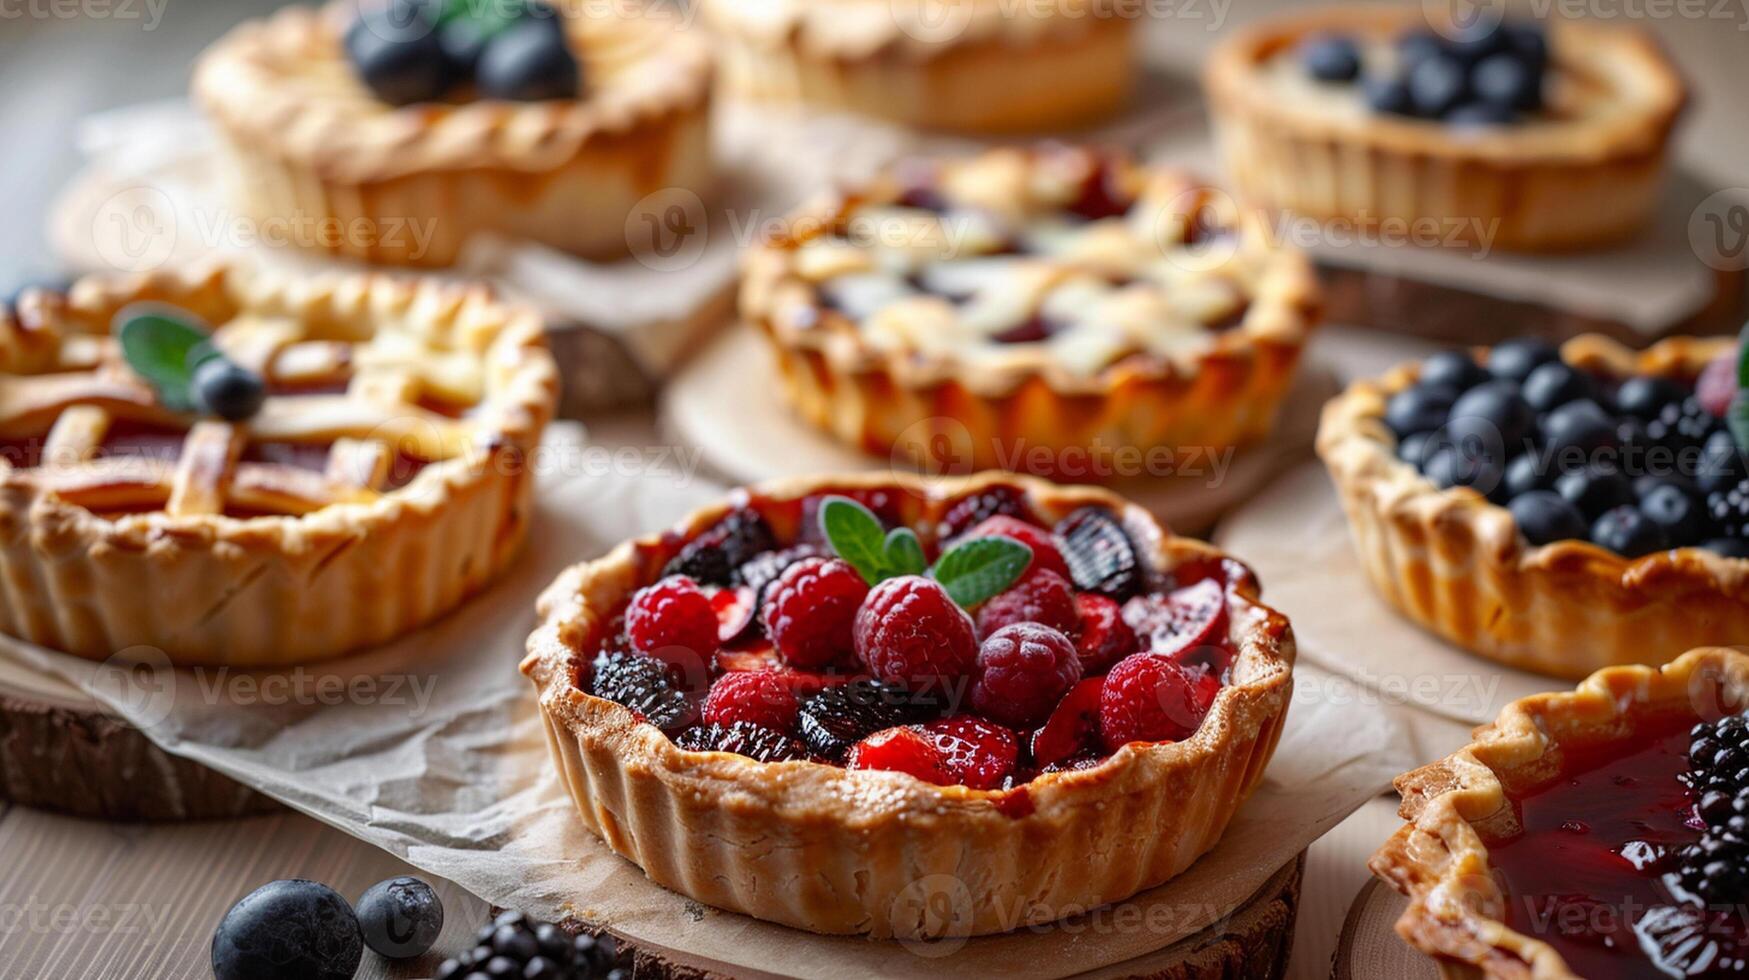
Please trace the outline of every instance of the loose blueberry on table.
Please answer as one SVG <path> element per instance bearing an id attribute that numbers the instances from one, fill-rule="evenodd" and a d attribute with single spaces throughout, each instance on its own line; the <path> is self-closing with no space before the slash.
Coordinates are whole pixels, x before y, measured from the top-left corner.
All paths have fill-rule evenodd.
<path id="1" fill-rule="evenodd" d="M 1542 112 L 1549 59 L 1547 38 L 1540 25 L 1497 22 L 1451 38 L 1432 31 L 1415 31 L 1398 39 L 1393 50 L 1370 49 L 1354 37 L 1331 34 L 1314 35 L 1301 43 L 1297 52 L 1303 72 L 1316 81 L 1337 85 L 1357 85 L 1368 107 L 1380 114 L 1439 121 L 1455 127 L 1508 125 Z"/>
<path id="2" fill-rule="evenodd" d="M 933 557 L 913 529 L 892 526 L 890 502 L 881 491 L 811 497 L 800 503 L 804 541 L 780 543 L 757 510 L 736 509 L 679 549 L 659 580 L 636 592 L 610 622 L 601 650 L 581 671 L 579 684 L 595 695 L 631 708 L 686 750 L 738 753 L 766 763 L 807 761 L 859 769 L 898 771 L 935 784 L 999 791 L 1020 786 L 1041 773 L 1091 767 L 1129 742 L 1166 742 L 1191 737 L 1227 680 L 1233 659 L 1222 567 L 1161 572 L 1150 568 L 1115 514 L 1098 507 L 1082 508 L 1050 527 L 1037 519 L 1020 491 L 999 486 L 954 502 L 926 539 L 943 543 Z"/>
<path id="3" fill-rule="evenodd" d="M 545 3 L 517 0 L 485 5 L 473 0 L 392 0 L 386 4 L 367 8 L 351 23 L 344 36 L 345 51 L 355 73 L 379 100 L 395 106 L 441 101 L 473 94 L 486 99 L 537 101 L 576 98 L 581 87 L 581 70 L 564 31 L 563 18 Z"/>
<path id="4" fill-rule="evenodd" d="M 1749 929 L 1740 913 L 1749 897 L 1749 720 L 1739 715 L 1712 722 L 1670 721 L 1628 744 L 1589 745 L 1567 753 L 1558 779 L 1512 799 L 1523 829 L 1511 839 L 1489 843 L 1489 860 L 1506 894 L 1507 924 L 1519 932 L 1552 944 L 1575 973 L 1589 977 L 1739 977 L 1749 973 Z"/>
<path id="5" fill-rule="evenodd" d="M 1398 439 L 1397 455 L 1441 488 L 1469 487 L 1510 510 L 1523 537 L 1535 546 L 1563 540 L 1586 540 L 1630 558 L 1681 547 L 1702 547 L 1728 557 L 1749 557 L 1749 463 L 1728 420 L 1740 398 L 1738 355 L 1720 356 L 1695 380 L 1649 376 L 1607 377 L 1566 364 L 1553 344 L 1528 338 L 1497 345 L 1482 363 L 1461 352 L 1444 352 L 1425 361 L 1415 384 L 1392 395 L 1382 418 Z"/>

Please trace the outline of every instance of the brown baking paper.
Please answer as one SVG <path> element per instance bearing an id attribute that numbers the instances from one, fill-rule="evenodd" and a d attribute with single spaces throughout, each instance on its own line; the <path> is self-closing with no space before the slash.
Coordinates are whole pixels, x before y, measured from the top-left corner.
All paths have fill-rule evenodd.
<path id="1" fill-rule="evenodd" d="M 196 760 L 496 903 L 550 919 L 572 914 L 679 960 L 743 974 L 933 976 L 952 969 L 1038 978 L 1077 973 L 1136 958 L 1198 931 L 1239 906 L 1274 873 L 1413 763 L 1391 708 L 1368 704 L 1364 691 L 1313 667 L 1301 668 L 1282 743 L 1258 791 L 1243 807 L 1220 847 L 1175 881 L 1118 906 L 1067 924 L 962 942 L 909 944 L 810 934 L 707 908 L 659 887 L 581 828 L 549 765 L 532 686 L 516 669 L 533 617 L 534 596 L 567 564 L 603 553 L 627 535 L 660 529 L 723 492 L 689 474 L 682 459 L 667 467 L 645 454 L 642 476 L 622 453 L 593 454 L 564 426 L 547 445 L 531 547 L 503 582 L 444 621 L 393 645 L 331 664 L 278 672 L 186 670 L 93 663 L 12 641 L 0 644 L 0 658 L 62 678 L 109 706 L 171 752 Z"/>

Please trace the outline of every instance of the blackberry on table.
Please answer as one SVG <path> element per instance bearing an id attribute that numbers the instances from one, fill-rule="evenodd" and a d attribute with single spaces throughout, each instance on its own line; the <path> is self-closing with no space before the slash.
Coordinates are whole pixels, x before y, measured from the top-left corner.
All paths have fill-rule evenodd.
<path id="1" fill-rule="evenodd" d="M 473 980 L 477 978 L 524 978 L 528 980 L 617 980 L 630 977 L 630 971 L 617 968 L 618 948 L 612 936 L 583 934 L 573 937 L 553 923 L 538 922 L 517 911 L 506 911 L 480 929 L 473 949 L 440 964 L 434 980 Z"/>
<path id="2" fill-rule="evenodd" d="M 648 722 L 666 731 L 683 726 L 693 720 L 696 710 L 691 698 L 676 686 L 663 661 L 628 652 L 617 651 L 598 658 L 594 665 L 592 691 L 597 696 L 620 704 L 642 714 Z"/>
<path id="3" fill-rule="evenodd" d="M 806 760 L 810 758 L 809 750 L 804 744 L 777 731 L 744 721 L 738 721 L 729 725 L 711 724 L 693 727 L 680 734 L 675 741 L 678 747 L 691 751 L 719 751 L 740 754 L 765 763 Z"/>
<path id="4" fill-rule="evenodd" d="M 1143 571 L 1134 544 L 1113 515 L 1099 507 L 1086 507 L 1072 513 L 1056 526 L 1055 531 L 1061 542 L 1060 551 L 1069 567 L 1074 584 L 1080 590 L 1101 593 L 1121 602 L 1136 594 L 1142 586 Z"/>
<path id="5" fill-rule="evenodd" d="M 736 585 L 737 569 L 760 553 L 771 550 L 776 544 L 769 526 L 761 514 L 744 508 L 732 512 L 683 547 L 681 551 L 663 570 L 663 576 L 685 575 L 702 584 L 723 585 Z"/>

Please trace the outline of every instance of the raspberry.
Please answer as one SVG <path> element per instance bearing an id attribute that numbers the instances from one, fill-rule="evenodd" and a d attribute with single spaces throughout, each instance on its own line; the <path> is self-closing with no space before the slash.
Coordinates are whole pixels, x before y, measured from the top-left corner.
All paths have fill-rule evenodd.
<path id="1" fill-rule="evenodd" d="M 1075 598 L 1082 628 L 1077 646 L 1084 674 L 1089 675 L 1102 672 L 1118 661 L 1136 651 L 1138 643 L 1135 633 L 1123 619 L 1121 607 L 1109 597 L 1092 593 L 1078 593 Z"/>
<path id="2" fill-rule="evenodd" d="M 797 699 L 788 684 L 774 670 L 727 674 L 717 679 L 710 689 L 703 706 L 704 722 L 727 726 L 742 722 L 758 725 L 779 732 L 789 732 L 795 724 L 799 709 Z"/>
<path id="3" fill-rule="evenodd" d="M 1030 569 L 1047 569 L 1069 579 L 1070 571 L 1050 531 L 1009 515 L 999 515 L 985 519 L 967 532 L 967 538 L 986 537 L 1001 537 L 1014 540 L 1027 546 L 1034 553 Z"/>
<path id="4" fill-rule="evenodd" d="M 846 768 L 854 770 L 880 770 L 906 773 L 920 780 L 937 785 L 949 785 L 953 782 L 944 753 L 918 727 L 902 726 L 883 730 L 864 739 L 851 748 L 845 763 Z"/>
<path id="5" fill-rule="evenodd" d="M 702 672 L 702 666 L 718 646 L 719 620 L 711 601 L 689 577 L 673 575 L 635 593 L 626 613 L 626 635 L 634 650 L 685 670 Z"/>
<path id="6" fill-rule="evenodd" d="M 857 656 L 876 679 L 906 683 L 920 687 L 932 684 L 948 685 L 970 674 L 976 663 L 977 641 L 973 622 L 937 582 L 921 576 L 902 576 L 883 581 L 871 590 L 855 617 L 854 644 Z"/>
<path id="7" fill-rule="evenodd" d="M 853 627 L 858 611 L 870 588 L 853 566 L 839 559 L 805 558 L 789 566 L 770 587 L 762 612 L 768 633 L 780 655 L 790 664 L 802 667 L 822 667 L 843 661 L 854 652 Z"/>
<path id="8" fill-rule="evenodd" d="M 1734 350 L 1715 359 L 1706 366 L 1697 380 L 1696 396 L 1702 406 L 1715 417 L 1724 418 L 1738 390 L 1737 352 Z"/>
<path id="9" fill-rule="evenodd" d="M 1194 732 L 1201 721 L 1200 701 L 1192 678 L 1171 658 L 1140 652 L 1120 662 L 1107 675 L 1101 696 L 1100 711 L 1101 732 L 1107 750 L 1114 752 L 1129 742 L 1164 742 L 1181 740 Z"/>
<path id="10" fill-rule="evenodd" d="M 736 753 L 767 763 L 810 759 L 807 748 L 798 741 L 770 728 L 744 722 L 731 724 L 710 724 L 689 728 L 674 739 L 677 746 L 688 751 L 718 751 Z"/>
<path id="11" fill-rule="evenodd" d="M 984 640 L 977 658 L 977 671 L 970 697 L 972 708 L 983 716 L 1010 726 L 1032 728 L 1045 720 L 1059 701 L 1081 679 L 1082 665 L 1074 645 L 1062 632 L 1034 623 L 1018 623 L 1001 628 Z"/>
<path id="12" fill-rule="evenodd" d="M 1030 569 L 1014 586 L 985 602 L 978 612 L 977 623 L 980 636 L 989 636 L 1004 626 L 1024 622 L 1040 623 L 1073 637 L 1080 633 L 1080 623 L 1074 591 L 1067 580 L 1046 568 Z"/>
<path id="13" fill-rule="evenodd" d="M 852 748 L 845 766 L 851 769 L 870 769 L 903 772 L 936 785 L 962 784 L 975 789 L 994 789 L 1013 771 L 1018 755 L 1018 742 L 1011 731 L 973 716 L 959 716 L 919 725 L 885 729 L 865 739 Z"/>
<path id="14" fill-rule="evenodd" d="M 994 486 L 977 494 L 959 499 L 949 507 L 938 524 L 938 539 L 944 541 L 950 541 L 988 518 L 998 515 L 1025 517 L 1029 511 L 1022 494 L 1017 488 L 1006 486 Z"/>

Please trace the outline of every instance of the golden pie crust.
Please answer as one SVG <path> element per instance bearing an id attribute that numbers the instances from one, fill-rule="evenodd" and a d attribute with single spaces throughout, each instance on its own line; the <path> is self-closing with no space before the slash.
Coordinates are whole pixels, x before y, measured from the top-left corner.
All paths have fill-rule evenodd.
<path id="1" fill-rule="evenodd" d="M 0 467 L 0 633 L 96 660 L 139 646 L 155 648 L 175 664 L 270 667 L 317 660 L 394 639 L 454 608 L 501 572 L 527 536 L 533 478 L 529 459 L 554 411 L 558 378 L 535 311 L 502 305 L 483 288 L 340 274 L 292 280 L 219 265 L 208 269 L 82 279 L 67 294 L 29 289 L 14 308 L 0 306 L 0 433 L 11 446 L 39 446 L 41 460 L 10 455 Z M 215 344 L 269 380 L 269 398 L 255 417 L 235 424 L 172 412 L 122 363 L 110 330 L 118 311 L 140 304 L 168 304 L 215 327 Z M 105 451 L 107 433 L 154 428 L 175 447 L 166 459 L 144 451 Z M 305 469 L 264 454 L 303 445 L 325 456 L 326 468 Z M 426 462 L 401 481 L 389 477 L 402 452 Z M 281 384 L 321 387 L 307 395 L 275 389 Z"/>
<path id="2" fill-rule="evenodd" d="M 1614 667 L 1593 674 L 1574 690 L 1534 695 L 1508 704 L 1495 722 L 1477 729 L 1471 743 L 1446 759 L 1398 777 L 1395 784 L 1402 796 L 1401 815 L 1407 821 L 1368 862 L 1374 873 L 1411 899 L 1396 928 L 1409 944 L 1460 975 L 1503 980 L 1578 980 L 1563 958 L 1545 942 L 1512 930 L 1503 921 L 1506 898 L 1490 869 L 1488 843 L 1517 833 L 1517 816 L 1507 794 L 1532 789 L 1560 776 L 1564 752 L 1574 747 L 1629 740 L 1647 722 L 1676 717 L 1712 718 L 1741 711 L 1749 700 L 1749 654 L 1738 648 L 1707 647 L 1691 651 L 1660 668 Z"/>
<path id="3" fill-rule="evenodd" d="M 567 569 L 539 599 L 542 624 L 530 638 L 522 669 L 540 691 L 540 710 L 556 765 L 585 825 L 659 884 L 707 904 L 816 932 L 921 937 L 1001 932 L 1127 898 L 1178 874 L 1215 846 L 1238 806 L 1258 783 L 1280 735 L 1292 687 L 1293 639 L 1286 619 L 1261 603 L 1252 573 L 1205 544 L 1171 536 L 1146 512 L 1105 491 L 1005 475 L 933 480 L 884 473 L 780 482 L 740 492 L 733 501 L 697 511 L 668 534 L 626 542 L 604 558 Z M 780 541 L 794 539 L 800 500 L 816 493 L 895 489 L 904 523 L 929 536 L 949 502 L 996 485 L 1018 487 L 1046 523 L 1088 504 L 1113 508 L 1145 554 L 1165 570 L 1190 562 L 1220 562 L 1227 571 L 1236 657 L 1232 677 L 1195 735 L 1180 743 L 1130 744 L 1092 769 L 1043 774 L 1021 788 L 997 792 L 928 784 L 903 773 L 849 770 L 812 762 L 761 763 L 732 753 L 685 751 L 620 705 L 585 694 L 576 684 L 579 661 L 594 655 L 613 609 L 655 578 L 678 549 L 738 505 L 764 511 Z"/>
<path id="4" fill-rule="evenodd" d="M 1143 340 L 1182 335 L 1193 343 L 1164 352 L 1142 349 L 1093 368 L 1071 365 L 1044 343 L 1011 344 L 978 358 L 931 341 L 945 332 L 919 317 L 907 343 L 883 344 L 824 298 L 825 276 L 859 260 L 852 248 L 818 262 L 809 251 L 842 224 L 861 220 L 869 204 L 896 200 L 902 193 L 901 165 L 855 191 L 827 196 L 790 216 L 786 232 L 755 247 L 744 262 L 740 314 L 765 337 L 774 353 L 782 391 L 801 416 L 846 443 L 873 454 L 905 458 L 941 473 L 1004 468 L 1081 481 L 1109 480 L 1103 462 L 1164 448 L 1237 446 L 1260 440 L 1271 431 L 1317 318 L 1320 298 L 1315 276 L 1305 255 L 1276 243 L 1262 215 L 1187 174 L 1081 148 L 996 149 L 976 156 L 930 163 L 951 199 L 1018 225 L 1054 218 L 1054 198 L 1092 168 L 1109 165 L 1138 200 L 1127 217 L 1102 222 L 1102 233 L 1143 219 L 1156 229 L 1147 240 L 1101 234 L 1090 238 L 1084 255 L 1045 258 L 1044 276 L 1104 276 L 1182 261 L 1182 284 L 1220 284 L 1234 293 L 1240 313 L 1231 323 L 1170 322 L 1149 311 L 1140 316 Z M 1182 250 L 1175 238 L 1209 214 L 1234 236 L 1207 255 Z M 1158 288 L 1167 299 L 1194 292 L 1180 284 Z M 1017 285 L 1003 293 L 1012 298 L 1029 295 Z M 1042 307 L 1048 292 L 1026 301 Z"/>
<path id="5" fill-rule="evenodd" d="M 1645 225 L 1658 200 L 1672 131 L 1688 99 L 1686 84 L 1649 33 L 1628 26 L 1569 20 L 1548 21 L 1552 68 L 1560 82 L 1550 102 L 1569 111 L 1559 119 L 1535 119 L 1491 132 L 1465 132 L 1434 122 L 1390 117 L 1366 111 L 1335 112 L 1279 90 L 1262 67 L 1306 38 L 1325 31 L 1386 39 L 1426 24 L 1421 4 L 1388 6 L 1338 6 L 1274 18 L 1246 28 L 1214 51 L 1204 77 L 1221 154 L 1238 189 L 1260 202 L 1325 221 L 1350 221 L 1364 227 L 1431 227 L 1474 244 L 1516 250 L 1567 250 L 1606 245 L 1629 237 Z"/>
<path id="6" fill-rule="evenodd" d="M 1534 548 L 1519 533 L 1510 512 L 1467 487 L 1441 490 L 1396 455 L 1396 438 L 1382 420 L 1388 398 L 1413 384 L 1420 366 L 1409 363 L 1376 380 L 1358 382 L 1324 408 L 1316 446 L 1333 479 L 1354 536 L 1359 556 L 1375 588 L 1406 617 L 1461 647 L 1508 665 L 1560 677 L 1579 678 L 1611 665 L 1665 662 L 1687 649 L 1724 639 L 1749 636 L 1749 560 L 1732 559 L 1702 548 L 1672 549 L 1632 560 L 1582 540 L 1560 541 Z M 1733 347 L 1732 338 L 1671 338 L 1639 353 L 1601 336 L 1585 335 L 1563 344 L 1562 358 L 1574 367 L 1610 375 L 1649 374 L 1693 380 L 1708 362 Z"/>
<path id="7" fill-rule="evenodd" d="M 236 199 L 247 217 L 300 246 L 370 263 L 435 267 L 451 266 L 474 234 L 489 233 L 534 241 L 590 259 L 617 259 L 629 251 L 628 232 L 654 207 L 649 195 L 674 188 L 708 195 L 713 179 L 708 134 L 714 64 L 707 42 L 666 8 L 556 0 L 586 76 L 582 99 L 524 103 L 488 100 L 393 107 L 379 102 L 352 74 L 341 42 L 358 4 L 341 0 L 323 9 L 289 7 L 235 29 L 201 56 L 193 80 L 193 97 L 215 123 L 227 156 Z"/>
<path id="8" fill-rule="evenodd" d="M 725 87 L 738 98 L 783 105 L 809 104 L 857 113 L 921 128 L 983 133 L 1036 132 L 1082 126 L 1113 114 L 1127 101 L 1136 72 L 1135 15 L 1125 15 L 1120 0 L 1066 0 L 1018 5 L 1002 0 L 701 0 L 700 10 L 717 33 Z"/>

